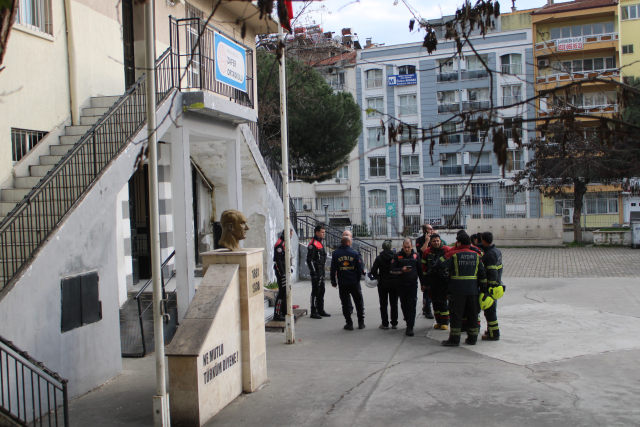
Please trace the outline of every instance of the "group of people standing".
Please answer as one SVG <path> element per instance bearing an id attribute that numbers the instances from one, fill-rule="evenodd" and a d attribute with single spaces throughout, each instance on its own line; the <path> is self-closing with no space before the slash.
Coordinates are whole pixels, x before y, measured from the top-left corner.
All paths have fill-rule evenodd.
<path id="1" fill-rule="evenodd" d="M 475 345 L 479 334 L 480 323 L 479 312 L 484 311 L 487 324 L 482 340 L 495 341 L 501 339 L 497 316 L 497 300 L 503 296 L 505 288 L 502 282 L 502 254 L 493 243 L 493 236 L 490 231 L 469 236 L 463 229 L 457 233 L 455 245 L 449 247 L 428 223 L 423 227 L 423 236 L 417 239 L 415 249 L 410 238 L 404 239 L 401 251 L 394 252 L 391 241 L 384 242 L 369 274 L 369 278 L 378 281 L 377 287 L 380 301 L 381 329 L 398 329 L 398 299 L 406 324 L 405 335 L 414 336 L 414 326 L 417 315 L 418 285 L 423 293 L 423 305 L 422 312 L 427 318 L 436 319 L 433 328 L 450 331 L 449 338 L 441 343 L 446 346 L 459 346 L 462 332 L 467 333 L 466 344 Z M 342 310 L 346 323 L 343 329 L 354 330 L 352 315 L 355 304 L 359 330 L 364 328 L 364 306 L 360 283 L 366 272 L 360 254 L 351 248 L 352 240 L 350 231 L 344 231 L 341 241 L 341 246 L 332 253 L 330 279 L 333 287 L 339 287 Z M 314 231 L 315 235 L 307 249 L 307 263 L 312 281 L 311 304 L 311 319 L 319 319 L 331 316 L 324 309 L 326 251 L 323 242 L 325 230 L 320 224 Z M 280 290 L 275 312 L 275 316 L 283 316 L 287 313 L 284 301 L 284 274 L 280 274 L 278 257 L 283 257 L 282 238 L 277 243 L 274 257 L 276 273 Z"/>

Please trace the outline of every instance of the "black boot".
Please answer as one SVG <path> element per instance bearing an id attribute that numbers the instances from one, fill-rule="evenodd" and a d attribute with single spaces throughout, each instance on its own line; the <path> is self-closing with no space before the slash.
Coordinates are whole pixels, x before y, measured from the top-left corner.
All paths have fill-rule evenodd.
<path id="1" fill-rule="evenodd" d="M 344 327 L 345 330 L 353 331 L 354 329 L 353 324 L 351 323 L 347 323 Z"/>
<path id="2" fill-rule="evenodd" d="M 476 345 L 477 341 L 477 335 L 472 335 L 474 336 L 469 336 L 465 339 L 465 343 L 469 345 Z"/>
<path id="3" fill-rule="evenodd" d="M 448 340 L 446 340 L 442 341 L 442 345 L 445 346 L 456 346 L 456 347 L 460 345 L 460 336 L 451 336 L 451 334 Z"/>
<path id="4" fill-rule="evenodd" d="M 365 329 L 365 326 L 364 319 L 359 319 L 358 322 L 358 329 Z"/>
<path id="5" fill-rule="evenodd" d="M 413 337 L 414 335 L 414 333 L 413 328 L 411 328 L 407 327 L 405 334 L 407 336 Z"/>
<path id="6" fill-rule="evenodd" d="M 324 301 L 322 304 L 318 304 L 318 307 L 317 312 L 320 316 L 325 317 L 331 317 L 331 314 L 327 313 L 324 309 Z"/>
<path id="7" fill-rule="evenodd" d="M 318 310 L 316 304 L 316 297 L 312 296 L 311 299 L 311 313 L 310 318 L 315 319 L 322 319 L 322 317 L 318 314 Z"/>
<path id="8" fill-rule="evenodd" d="M 434 319 L 434 316 L 430 307 L 425 307 L 425 308 L 423 311 L 424 316 L 428 319 Z"/>

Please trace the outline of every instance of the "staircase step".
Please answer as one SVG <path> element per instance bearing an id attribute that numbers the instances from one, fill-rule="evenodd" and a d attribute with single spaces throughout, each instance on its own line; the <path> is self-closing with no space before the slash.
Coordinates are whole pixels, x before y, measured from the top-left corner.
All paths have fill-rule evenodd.
<path id="1" fill-rule="evenodd" d="M 8 202 L 18 202 L 22 200 L 31 190 L 31 188 L 27 189 L 4 189 L 0 190 L 0 200 Z"/>
<path id="2" fill-rule="evenodd" d="M 14 180 L 14 188 L 19 189 L 31 189 L 36 186 L 41 179 L 41 177 L 16 177 Z"/>
<path id="3" fill-rule="evenodd" d="M 4 238 L 7 243 L 22 242 L 40 242 L 48 232 L 50 230 L 39 229 L 37 230 L 33 230 L 28 232 L 23 230 L 18 231 L 13 233 L 5 233 Z M 2 272 L 0 272 L 0 276 L 3 276 Z M 0 254 L 0 260 L 2 257 Z"/>
<path id="4" fill-rule="evenodd" d="M 67 135 L 63 136 L 60 136 L 60 144 L 65 145 L 72 145 L 79 141 L 82 137 L 84 135 Z"/>
<path id="5" fill-rule="evenodd" d="M 89 108 L 84 108 L 83 111 L 82 115 L 85 116 L 101 116 L 105 114 L 107 112 L 109 108 L 103 107 L 93 107 Z"/>
<path id="6" fill-rule="evenodd" d="M 77 125 L 73 126 L 66 126 L 65 129 L 65 134 L 66 136 L 77 135 L 81 136 L 85 134 L 91 127 L 90 125 Z"/>
<path id="7" fill-rule="evenodd" d="M 5 216 L 16 206 L 17 202 L 6 202 L 2 201 L 4 202 L 0 202 L 0 215 Z"/>
<path id="8" fill-rule="evenodd" d="M 80 121 L 81 125 L 92 125 L 96 123 L 102 116 L 100 115 L 96 115 L 94 116 L 84 116 L 80 117 Z"/>
<path id="9" fill-rule="evenodd" d="M 72 144 L 63 144 L 59 145 L 54 145 L 50 146 L 50 154 L 54 156 L 64 156 L 70 149 L 74 147 L 74 145 Z"/>
<path id="10" fill-rule="evenodd" d="M 58 163 L 63 156 L 59 155 L 42 155 L 39 160 L 41 165 L 54 165 Z"/>
<path id="11" fill-rule="evenodd" d="M 52 169 L 54 165 L 34 165 L 30 166 L 30 175 L 34 177 L 36 176 L 40 177 L 44 177 L 48 171 Z"/>
<path id="12" fill-rule="evenodd" d="M 91 100 L 91 107 L 97 108 L 104 107 L 109 108 L 121 97 L 119 96 L 102 96 L 100 97 L 92 97 Z"/>

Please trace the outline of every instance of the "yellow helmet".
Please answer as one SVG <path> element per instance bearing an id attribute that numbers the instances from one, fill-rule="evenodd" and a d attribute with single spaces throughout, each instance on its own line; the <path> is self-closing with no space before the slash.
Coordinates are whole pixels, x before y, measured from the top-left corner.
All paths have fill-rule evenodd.
<path id="1" fill-rule="evenodd" d="M 501 298 L 504 294 L 505 290 L 504 286 L 500 285 L 499 285 L 489 288 L 489 293 L 494 300 L 497 300 Z"/>
<path id="2" fill-rule="evenodd" d="M 483 293 L 481 293 L 479 297 L 479 301 L 481 310 L 485 310 L 489 308 L 493 305 L 494 301 L 494 299 L 490 296 Z"/>

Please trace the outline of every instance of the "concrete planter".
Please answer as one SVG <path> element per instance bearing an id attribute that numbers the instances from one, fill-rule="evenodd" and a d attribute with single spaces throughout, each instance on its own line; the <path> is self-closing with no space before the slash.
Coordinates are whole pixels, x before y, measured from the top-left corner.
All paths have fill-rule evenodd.
<path id="1" fill-rule="evenodd" d="M 607 231 L 595 230 L 593 233 L 593 243 L 597 245 L 631 245 L 631 234 L 630 230 L 611 231 Z"/>

